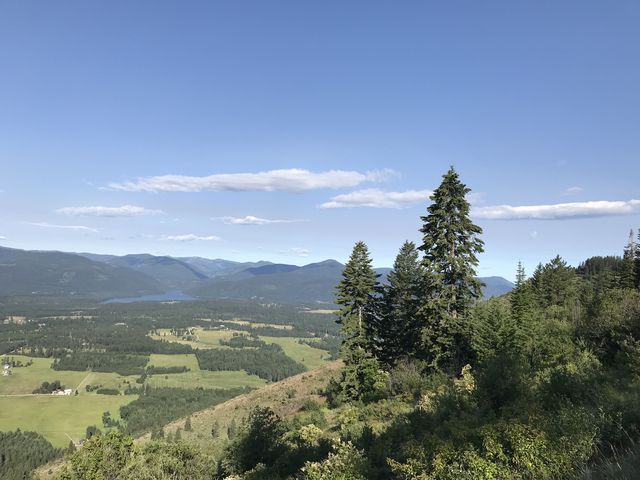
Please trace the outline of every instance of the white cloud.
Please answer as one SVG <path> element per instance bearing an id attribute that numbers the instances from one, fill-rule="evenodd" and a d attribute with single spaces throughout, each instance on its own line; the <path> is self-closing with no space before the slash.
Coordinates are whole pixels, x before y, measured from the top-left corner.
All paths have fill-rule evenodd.
<path id="1" fill-rule="evenodd" d="M 111 217 L 125 217 L 145 215 L 154 215 L 164 213 L 160 210 L 154 210 L 143 207 L 131 205 L 125 205 L 118 207 L 90 206 L 86 207 L 68 207 L 57 209 L 55 213 L 71 216 L 88 216 Z"/>
<path id="2" fill-rule="evenodd" d="M 222 217 L 226 224 L 239 225 L 264 225 L 268 224 L 289 223 L 294 223 L 301 222 L 301 220 L 294 220 L 272 219 L 267 219 L 249 215 L 244 217 Z"/>
<path id="3" fill-rule="evenodd" d="M 564 192 L 563 190 L 562 195 L 565 196 L 569 196 L 578 194 L 584 191 L 585 190 L 581 187 L 575 186 L 567 188 Z"/>
<path id="4" fill-rule="evenodd" d="M 473 217 L 484 219 L 501 220 L 536 219 L 551 220 L 573 218 L 582 218 L 625 215 L 640 213 L 640 200 L 631 200 L 627 201 L 596 201 L 565 203 L 558 204 L 521 206 L 501 205 L 475 208 L 472 212 Z"/>
<path id="5" fill-rule="evenodd" d="M 130 191 L 166 192 L 232 191 L 241 192 L 258 191 L 264 192 L 275 191 L 302 192 L 316 189 L 353 187 L 365 182 L 379 182 L 398 175 L 393 171 L 388 169 L 366 172 L 331 170 L 323 172 L 312 172 L 302 169 L 281 169 L 255 173 L 216 174 L 204 177 L 176 175 L 166 175 L 140 178 L 136 180 L 122 183 L 109 183 L 111 189 Z"/>
<path id="6" fill-rule="evenodd" d="M 291 255 L 301 257 L 307 257 L 310 255 L 311 251 L 307 249 L 303 248 L 295 247 L 296 248 L 291 248 L 287 250 L 279 250 L 278 253 L 286 255 Z"/>
<path id="7" fill-rule="evenodd" d="M 1 235 L 0 236 L 0 240 L 6 240 L 6 237 Z"/>
<path id="8" fill-rule="evenodd" d="M 195 241 L 215 241 L 220 240 L 220 237 L 212 235 L 208 236 L 200 236 L 193 234 L 185 234 L 183 235 L 167 236 L 166 238 L 167 240 L 184 242 Z"/>
<path id="9" fill-rule="evenodd" d="M 366 207 L 375 208 L 401 208 L 409 205 L 428 201 L 432 193 L 430 190 L 411 190 L 400 192 L 385 191 L 378 189 L 365 189 L 339 195 L 333 197 L 327 202 L 320 205 L 319 207 L 325 209 Z"/>
<path id="10" fill-rule="evenodd" d="M 45 228 L 66 229 L 80 231 L 85 231 L 98 232 L 99 230 L 85 226 L 77 225 L 62 225 L 52 224 L 45 222 L 22 222 L 28 225 L 40 227 Z"/>

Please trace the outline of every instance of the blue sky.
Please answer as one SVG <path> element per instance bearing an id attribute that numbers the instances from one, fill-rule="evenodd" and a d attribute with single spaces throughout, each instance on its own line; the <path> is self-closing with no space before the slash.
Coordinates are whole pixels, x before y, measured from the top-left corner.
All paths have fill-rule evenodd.
<path id="1" fill-rule="evenodd" d="M 640 226 L 640 4 L 634 1 L 444 2 L 362 2 L 236 1 L 38 2 L 24 1 L 0 3 L 0 244 L 9 247 L 123 254 L 143 252 L 247 260 L 265 259 L 299 264 L 331 258 L 345 261 L 355 240 L 367 241 L 377 266 L 389 266 L 405 238 L 419 241 L 420 216 L 426 211 L 428 193 L 452 164 L 472 191 L 474 219 L 484 230 L 485 249 L 478 273 L 511 277 L 520 258 L 529 270 L 558 253 L 574 264 L 591 255 L 620 254 L 630 230 Z"/>

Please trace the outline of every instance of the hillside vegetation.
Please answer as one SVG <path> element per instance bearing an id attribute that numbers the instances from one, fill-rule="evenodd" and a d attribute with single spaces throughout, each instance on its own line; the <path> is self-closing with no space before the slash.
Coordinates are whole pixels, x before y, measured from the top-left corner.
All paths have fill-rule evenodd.
<path id="1" fill-rule="evenodd" d="M 558 257 L 538 266 L 529 279 L 518 265 L 516 288 L 507 296 L 479 302 L 482 286 L 474 275 L 483 246 L 480 228 L 469 219 L 468 189 L 452 168 L 443 178 L 422 221 L 423 242 L 418 246 L 405 241 L 385 285 L 379 283 L 365 242 L 356 243 L 337 290 L 338 318 L 342 336 L 341 357 L 344 365 L 326 378 L 326 387 L 309 396 L 287 388 L 287 383 L 277 384 L 168 425 L 154 440 L 137 446 L 125 434 L 114 432 L 90 439 L 87 446 L 72 455 L 59 477 L 66 480 L 90 478 L 95 472 L 115 478 L 309 480 L 451 480 L 639 478 L 636 446 L 640 436 L 640 252 L 632 238 L 621 257 L 595 257 L 574 268 Z M 140 468 L 141 464 L 155 467 L 153 473 Z M 301 374 L 294 385 L 303 385 L 305 374 Z"/>

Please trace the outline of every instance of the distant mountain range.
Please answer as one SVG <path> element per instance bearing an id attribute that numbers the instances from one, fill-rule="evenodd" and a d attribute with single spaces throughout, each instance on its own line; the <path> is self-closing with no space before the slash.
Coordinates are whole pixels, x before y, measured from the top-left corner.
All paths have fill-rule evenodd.
<path id="1" fill-rule="evenodd" d="M 73 296 L 79 298 L 102 300 L 117 297 L 133 297 L 178 291 L 196 298 L 209 299 L 231 298 L 236 299 L 257 299 L 271 302 L 317 304 L 332 304 L 336 285 L 340 281 L 343 265 L 335 260 L 331 260 L 300 266 L 267 262 L 237 262 L 220 259 L 209 259 L 198 257 L 175 257 L 138 254 L 120 256 L 85 253 L 68 253 L 48 251 L 28 251 L 0 247 L 0 297 L 33 296 L 52 297 Z M 485 298 L 510 292 L 514 284 L 501 277 L 483 277 Z M 383 281 L 389 272 L 389 268 L 376 269 Z"/>

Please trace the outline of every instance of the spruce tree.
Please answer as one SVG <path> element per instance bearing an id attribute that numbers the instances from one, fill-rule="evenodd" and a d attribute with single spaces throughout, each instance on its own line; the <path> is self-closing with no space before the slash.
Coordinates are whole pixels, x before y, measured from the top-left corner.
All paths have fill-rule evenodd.
<path id="1" fill-rule="evenodd" d="M 387 285 L 382 286 L 376 308 L 371 321 L 374 332 L 373 336 L 376 349 L 376 355 L 385 365 L 392 365 L 401 358 L 414 356 L 416 350 L 418 346 L 416 341 L 420 337 L 416 315 L 419 305 L 418 301 L 422 276 L 422 271 L 418 256 L 418 252 L 414 243 L 406 241 L 401 248 L 395 260 L 392 271 L 387 276 Z"/>
<path id="2" fill-rule="evenodd" d="M 419 312 L 421 319 L 421 354 L 433 367 L 457 370 L 465 363 L 470 352 L 469 343 L 469 334 L 464 323 L 464 318 L 473 302 L 480 297 L 482 284 L 475 277 L 478 260 L 477 255 L 483 251 L 483 243 L 479 236 L 482 232 L 481 228 L 473 223 L 470 218 L 470 206 L 465 196 L 471 191 L 460 180 L 452 166 L 443 177 L 443 181 L 431 196 L 432 204 L 427 208 L 428 214 L 422 217 L 423 225 L 420 231 L 423 235 L 423 243 L 419 248 L 424 254 L 422 263 L 424 270 L 422 299 Z"/>

